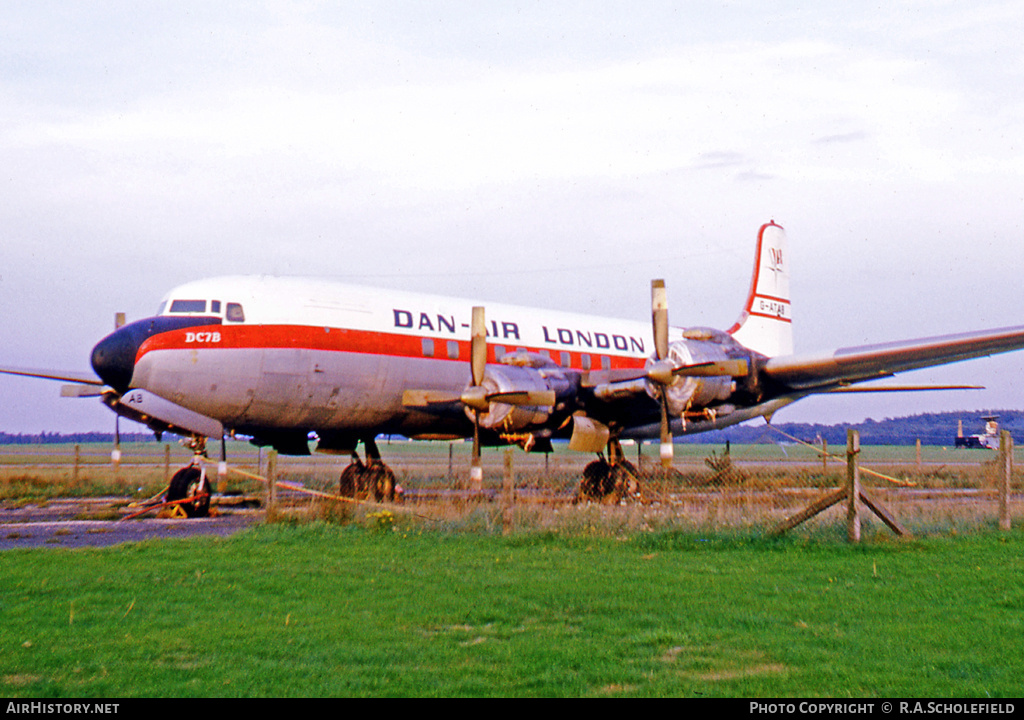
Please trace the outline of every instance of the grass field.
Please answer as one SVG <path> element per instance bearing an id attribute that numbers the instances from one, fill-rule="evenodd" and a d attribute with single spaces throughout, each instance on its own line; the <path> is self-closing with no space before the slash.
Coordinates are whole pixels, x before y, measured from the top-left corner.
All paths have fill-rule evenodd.
<path id="1" fill-rule="evenodd" d="M 425 528 L 414 519 L 372 512 L 351 525 L 263 525 L 229 539 L 148 542 L 106 549 L 10 551 L 0 555 L 0 695 L 29 697 L 140 696 L 685 696 L 1020 697 L 1024 673 L 1020 641 L 1024 620 L 1024 538 L 1020 531 L 909 541 L 879 539 L 867 546 L 849 548 L 834 535 L 773 541 L 736 534 L 636 533 L 525 533 L 509 536 Z"/>
<path id="2" fill-rule="evenodd" d="M 781 539 L 768 539 L 770 524 L 822 488 L 838 484 L 845 468 L 837 459 L 826 470 L 807 447 L 733 446 L 734 467 L 721 487 L 703 485 L 715 472 L 704 460 L 724 447 L 678 446 L 676 477 L 645 484 L 654 502 L 623 506 L 520 503 L 507 536 L 499 503 L 355 507 L 307 502 L 275 514 L 277 520 L 226 539 L 149 541 L 102 549 L 13 550 L 0 553 L 0 694 L 13 697 L 252 696 L 685 696 L 1018 697 L 1024 687 L 1024 658 L 1018 649 L 1024 614 L 1024 532 L 996 533 L 992 502 L 977 494 L 936 501 L 900 501 L 895 513 L 918 537 L 898 541 L 876 521 L 866 520 L 863 546 L 849 546 L 836 508 Z M 150 496 L 189 455 L 174 445 L 166 468 L 164 445 L 125 446 L 125 463 L 114 471 L 105 446 L 80 447 L 77 475 L 73 447 L 0 447 L 0 499 L 16 502 L 64 495 Z M 862 460 L 924 488 L 985 489 L 991 453 L 926 448 L 918 467 L 914 448 L 865 448 Z M 403 483 L 411 487 L 460 487 L 468 464 L 468 445 L 398 443 L 381 448 Z M 567 453 L 544 456 L 515 453 L 516 486 L 572 491 L 589 456 Z M 280 476 L 330 491 L 345 457 L 281 458 Z M 241 443 L 229 451 L 233 466 L 258 471 L 267 456 Z M 500 486 L 504 452 L 484 452 L 486 484 Z M 626 455 L 643 467 L 654 464 L 653 449 L 631 447 Z M 233 489 L 261 490 L 259 482 L 233 478 Z"/>

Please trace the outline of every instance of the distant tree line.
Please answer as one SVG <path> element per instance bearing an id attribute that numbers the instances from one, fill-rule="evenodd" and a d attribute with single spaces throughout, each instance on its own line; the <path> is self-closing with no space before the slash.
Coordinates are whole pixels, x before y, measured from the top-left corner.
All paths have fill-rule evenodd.
<path id="1" fill-rule="evenodd" d="M 68 443 L 114 443 L 114 433 L 92 432 L 66 434 L 45 432 L 34 434 L 13 434 L 0 432 L 0 444 L 45 444 Z M 156 442 L 155 436 L 151 433 L 120 433 L 121 442 Z"/>
<path id="2" fill-rule="evenodd" d="M 986 416 L 999 416 L 1000 429 L 1010 430 L 1016 444 L 1024 441 L 1024 411 L 1010 410 L 984 410 L 964 412 L 926 413 L 877 421 L 870 419 L 854 424 L 773 423 L 772 427 L 800 440 L 814 443 L 824 439 L 831 445 L 845 445 L 847 428 L 859 430 L 862 445 L 913 445 L 919 438 L 924 445 L 953 446 L 957 432 L 958 421 L 962 421 L 964 436 L 984 433 Z M 678 442 L 704 444 L 721 444 L 727 441 L 740 444 L 772 443 L 785 442 L 787 437 L 767 427 L 760 419 L 722 430 L 677 438 Z M 110 432 L 15 434 L 0 432 L 0 444 L 97 443 L 113 443 L 114 435 Z M 153 433 L 121 433 L 122 442 L 157 442 Z"/>
<path id="3" fill-rule="evenodd" d="M 830 445 L 845 445 L 847 428 L 858 429 L 862 445 L 914 445 L 919 438 L 923 445 L 942 446 L 953 446 L 957 435 L 958 421 L 962 421 L 964 437 L 985 432 L 985 416 L 998 416 L 1000 429 L 1010 430 L 1016 444 L 1024 441 L 1024 411 L 1010 410 L 981 410 L 983 411 L 930 413 L 880 420 L 868 419 L 861 423 L 828 425 L 808 423 L 772 423 L 772 427 L 806 442 L 819 442 L 822 438 Z M 763 421 L 758 420 L 723 430 L 680 438 L 680 442 L 699 443 L 723 443 L 727 440 L 740 444 L 786 442 L 786 437 L 765 425 Z"/>

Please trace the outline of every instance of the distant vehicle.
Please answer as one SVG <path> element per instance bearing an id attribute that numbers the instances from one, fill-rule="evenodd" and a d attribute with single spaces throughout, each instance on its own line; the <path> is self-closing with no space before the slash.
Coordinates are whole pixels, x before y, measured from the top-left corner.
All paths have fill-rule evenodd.
<path id="1" fill-rule="evenodd" d="M 955 448 L 976 449 L 988 449 L 997 450 L 999 447 L 999 433 L 998 416 L 986 416 L 981 419 L 986 421 L 985 434 L 976 434 L 964 437 L 963 432 L 962 421 L 958 421 L 958 434 L 955 440 Z"/>

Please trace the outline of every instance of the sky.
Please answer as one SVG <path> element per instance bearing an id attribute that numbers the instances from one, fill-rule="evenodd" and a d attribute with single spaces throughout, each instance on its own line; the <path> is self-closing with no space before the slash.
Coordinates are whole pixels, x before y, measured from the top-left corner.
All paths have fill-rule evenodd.
<path id="1" fill-rule="evenodd" d="M 1024 263 L 1024 13 L 1020 2 L 761 3 L 745 2 L 168 2 L 7 0 L 0 13 L 0 365 L 88 371 L 91 347 L 113 328 L 115 311 L 136 320 L 153 314 L 166 291 L 192 279 L 225 274 L 311 275 L 364 284 L 638 319 L 650 318 L 650 279 L 666 279 L 672 325 L 731 326 L 748 290 L 757 229 L 772 218 L 788 230 L 796 353 L 1023 323 L 1019 277 Z M 776 421 L 841 423 L 933 411 L 1023 407 L 1022 352 L 903 375 L 905 383 L 981 383 L 983 391 L 809 398 L 779 412 Z M 0 432 L 108 430 L 114 418 L 97 400 L 59 398 L 60 382 L 0 376 Z"/>

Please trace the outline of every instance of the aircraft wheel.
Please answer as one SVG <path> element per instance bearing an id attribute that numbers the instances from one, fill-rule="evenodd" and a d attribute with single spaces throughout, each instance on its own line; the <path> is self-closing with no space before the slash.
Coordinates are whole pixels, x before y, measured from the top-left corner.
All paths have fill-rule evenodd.
<path id="1" fill-rule="evenodd" d="M 352 463 L 345 467 L 340 477 L 339 490 L 339 495 L 343 497 L 355 497 L 360 481 L 360 475 L 363 469 L 361 464 L 359 465 Z"/>
<path id="2" fill-rule="evenodd" d="M 205 517 L 209 514 L 210 496 L 209 483 L 205 481 L 199 468 L 189 466 L 178 471 L 172 478 L 166 496 L 167 502 L 189 498 L 202 493 L 204 496 L 192 502 L 186 502 L 179 505 L 189 518 Z"/>
<path id="3" fill-rule="evenodd" d="M 638 497 L 640 492 L 640 486 L 638 478 L 638 473 L 634 465 L 628 461 L 622 460 L 611 469 L 612 485 L 617 499 Z"/>
<path id="4" fill-rule="evenodd" d="M 585 467 L 580 487 L 580 496 L 582 500 L 600 501 L 606 498 L 615 488 L 615 481 L 613 477 L 613 468 L 604 459 L 591 462 Z"/>
<path id="5" fill-rule="evenodd" d="M 392 470 L 385 465 L 375 465 L 368 470 L 369 480 L 369 485 L 377 502 L 385 501 L 390 502 L 394 501 L 395 476 Z"/>

